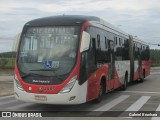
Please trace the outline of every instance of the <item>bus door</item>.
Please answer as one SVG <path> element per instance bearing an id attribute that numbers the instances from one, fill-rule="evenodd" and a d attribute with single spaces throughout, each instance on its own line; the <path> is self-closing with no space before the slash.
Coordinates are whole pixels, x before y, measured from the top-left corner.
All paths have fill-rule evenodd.
<path id="1" fill-rule="evenodd" d="M 109 69 L 108 67 L 109 71 L 108 69 L 109 72 L 108 77 L 108 81 L 107 84 L 108 82 L 107 88 L 108 90 L 112 90 L 114 87 L 114 78 L 115 74 L 114 76 L 115 69 L 115 65 L 114 50 L 114 42 L 110 40 L 108 40 L 108 48 L 109 56 L 108 54 L 109 59 L 109 63 L 108 61 Z"/>

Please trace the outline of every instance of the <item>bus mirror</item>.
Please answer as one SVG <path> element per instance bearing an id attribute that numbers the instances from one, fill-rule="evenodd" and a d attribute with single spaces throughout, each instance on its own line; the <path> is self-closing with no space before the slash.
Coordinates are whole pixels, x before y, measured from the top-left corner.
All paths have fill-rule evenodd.
<path id="1" fill-rule="evenodd" d="M 83 30 L 81 43 L 80 51 L 81 53 L 88 50 L 89 49 L 90 41 L 90 34 L 84 31 Z"/>

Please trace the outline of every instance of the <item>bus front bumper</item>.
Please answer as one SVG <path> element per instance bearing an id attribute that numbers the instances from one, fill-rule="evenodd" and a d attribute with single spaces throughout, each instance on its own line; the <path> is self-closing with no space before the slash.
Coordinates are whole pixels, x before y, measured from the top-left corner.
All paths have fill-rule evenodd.
<path id="1" fill-rule="evenodd" d="M 86 102 L 87 90 L 87 82 L 86 82 L 82 85 L 80 86 L 78 83 L 78 81 L 75 82 L 75 84 L 70 92 L 66 93 L 50 94 L 43 94 L 29 93 L 25 91 L 19 90 L 16 85 L 15 80 L 14 82 L 14 94 L 17 100 L 23 101 L 26 102 L 40 103 L 45 104 L 79 104 L 84 103 Z"/>

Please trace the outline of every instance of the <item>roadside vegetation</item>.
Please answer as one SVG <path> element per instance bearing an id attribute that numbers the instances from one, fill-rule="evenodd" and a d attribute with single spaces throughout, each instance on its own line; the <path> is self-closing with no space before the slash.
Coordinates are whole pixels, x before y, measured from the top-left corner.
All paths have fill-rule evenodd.
<path id="1" fill-rule="evenodd" d="M 150 50 L 150 54 L 151 62 L 151 64 L 152 62 L 151 67 L 160 67 L 160 50 L 154 49 L 156 50 Z"/>
<path id="2" fill-rule="evenodd" d="M 6 52 L 4 53 L 0 53 L 0 68 L 3 69 L 13 69 L 14 67 L 15 60 L 16 54 L 15 52 Z"/>
<path id="3" fill-rule="evenodd" d="M 16 52 L 6 52 L 4 53 L 0 53 L 0 75 L 13 75 L 14 64 L 15 62 Z"/>

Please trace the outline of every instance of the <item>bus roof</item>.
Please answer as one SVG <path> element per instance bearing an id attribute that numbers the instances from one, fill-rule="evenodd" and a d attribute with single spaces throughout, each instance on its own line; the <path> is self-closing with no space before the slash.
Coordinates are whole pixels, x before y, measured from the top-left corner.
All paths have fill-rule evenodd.
<path id="1" fill-rule="evenodd" d="M 146 42 L 138 38 L 134 37 L 133 40 L 136 44 L 137 43 L 144 45 L 148 45 L 146 46 L 150 45 Z"/>
<path id="2" fill-rule="evenodd" d="M 72 25 L 81 25 L 85 22 L 88 21 L 96 25 L 97 23 L 98 27 L 100 24 L 102 27 L 106 27 L 123 35 L 128 36 L 130 35 L 126 33 L 117 27 L 97 17 L 93 16 L 76 15 L 59 15 L 57 16 L 52 16 L 48 17 L 40 18 L 33 20 L 30 21 L 25 24 L 25 25 L 30 26 L 56 26 L 65 25 L 63 26 Z M 147 43 L 140 40 L 134 37 L 133 39 L 134 41 L 142 44 L 146 44 L 147 46 Z"/>
<path id="3" fill-rule="evenodd" d="M 30 21 L 27 23 L 26 24 L 26 25 L 33 26 L 43 26 L 56 25 L 54 26 L 59 25 L 78 25 L 78 24 L 82 25 L 84 22 L 89 21 L 95 21 L 100 22 L 100 18 L 92 16 L 88 16 L 76 15 L 61 15 L 57 16 L 54 16 L 42 18 L 37 19 Z"/>
<path id="4" fill-rule="evenodd" d="M 81 25 L 85 22 L 88 21 L 95 25 L 97 24 L 98 25 L 103 25 L 101 26 L 106 27 L 122 34 L 128 36 L 128 34 L 111 24 L 97 17 L 93 16 L 76 15 L 75 15 L 61 15 L 57 16 L 53 16 L 41 18 L 30 21 L 27 23 L 26 24 L 26 25 L 31 26 L 54 26 L 67 25 L 65 26 L 70 25 Z"/>

